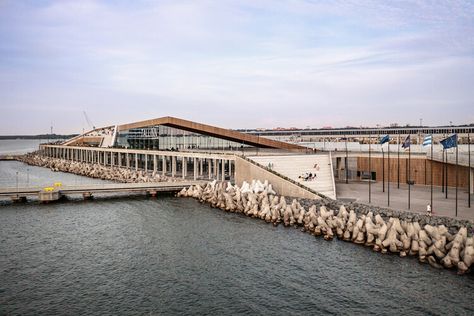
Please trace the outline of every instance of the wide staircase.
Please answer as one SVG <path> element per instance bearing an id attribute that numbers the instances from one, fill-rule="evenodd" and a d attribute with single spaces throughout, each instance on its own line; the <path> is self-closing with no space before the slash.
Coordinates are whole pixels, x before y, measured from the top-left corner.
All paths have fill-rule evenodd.
<path id="1" fill-rule="evenodd" d="M 335 199 L 336 195 L 334 181 L 333 172 L 329 154 L 319 154 L 317 155 L 295 155 L 273 156 L 250 156 L 248 158 L 289 178 L 315 191 L 331 198 Z"/>

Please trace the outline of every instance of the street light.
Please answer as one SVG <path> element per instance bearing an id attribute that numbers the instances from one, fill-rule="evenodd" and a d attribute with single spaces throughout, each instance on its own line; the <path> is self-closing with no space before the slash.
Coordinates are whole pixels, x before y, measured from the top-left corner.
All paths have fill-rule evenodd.
<path id="1" fill-rule="evenodd" d="M 17 195 L 19 191 L 19 187 L 18 178 L 19 173 L 17 170 L 16 173 L 16 181 Z"/>

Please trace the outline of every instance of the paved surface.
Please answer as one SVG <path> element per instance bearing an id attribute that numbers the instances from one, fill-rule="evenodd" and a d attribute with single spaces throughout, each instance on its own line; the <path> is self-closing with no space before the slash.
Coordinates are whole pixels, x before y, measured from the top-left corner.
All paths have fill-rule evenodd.
<path id="1" fill-rule="evenodd" d="M 273 155 L 267 156 L 248 156 L 248 158 L 264 166 L 269 166 L 271 163 L 271 168 L 275 171 L 308 188 L 332 198 L 336 198 L 333 172 L 329 154 L 319 154 L 317 155 L 293 155 L 277 156 Z M 311 174 L 317 174 L 317 179 L 306 181 L 300 178 L 303 176 Z"/>
<path id="2" fill-rule="evenodd" d="M 441 187 L 433 186 L 433 211 L 435 215 L 455 217 L 455 188 L 448 188 L 448 199 L 445 198 L 445 193 L 441 192 Z M 368 204 L 368 182 L 355 182 L 350 184 L 340 183 L 336 183 L 336 188 L 338 199 L 353 199 L 358 202 Z M 411 187 L 411 206 L 410 211 L 426 213 L 426 207 L 430 202 L 430 186 L 415 185 Z M 390 208 L 398 210 L 408 210 L 408 186 L 400 184 L 400 189 L 397 189 L 397 183 L 390 183 Z M 458 218 L 474 220 L 474 195 L 471 195 L 471 208 L 468 208 L 468 196 L 467 189 L 458 189 Z M 382 207 L 387 207 L 387 186 L 385 189 L 385 194 L 382 190 L 382 183 L 372 183 L 371 186 L 371 204 Z"/>

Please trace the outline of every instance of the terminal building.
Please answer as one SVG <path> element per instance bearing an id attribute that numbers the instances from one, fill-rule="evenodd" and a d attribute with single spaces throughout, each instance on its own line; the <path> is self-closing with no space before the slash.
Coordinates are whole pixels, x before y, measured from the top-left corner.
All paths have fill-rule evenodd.
<path id="1" fill-rule="evenodd" d="M 63 143 L 63 145 L 88 146 L 94 147 L 111 148 L 149 149 L 152 150 L 239 150 L 249 148 L 266 148 L 286 150 L 304 150 L 304 147 L 298 145 L 249 134 L 208 125 L 173 117 L 163 117 L 160 118 L 125 124 L 98 128 L 70 139 Z"/>
<path id="2" fill-rule="evenodd" d="M 357 181 L 412 183 L 424 185 L 449 186 L 473 190 L 473 171 L 467 158 L 466 145 L 460 149 L 459 162 L 455 165 L 454 150 L 442 151 L 439 141 L 451 133 L 459 133 L 459 143 L 468 143 L 470 133 L 474 131 L 472 126 L 454 127 L 415 127 L 375 129 L 365 128 L 312 130 L 254 131 L 231 130 L 173 117 L 162 117 L 149 120 L 97 128 L 67 140 L 60 144 L 42 146 L 48 154 L 57 157 L 129 168 L 151 172 L 160 172 L 169 176 L 193 177 L 197 179 L 229 179 L 239 181 L 250 181 L 255 178 L 278 176 L 308 190 L 313 194 L 336 198 L 336 182 Z M 430 151 L 420 145 L 425 134 L 433 134 L 435 149 L 432 156 Z M 408 135 L 412 136 L 411 158 L 406 150 L 401 150 L 401 142 Z M 383 147 L 378 144 L 380 135 L 391 134 L 390 146 Z M 242 158 L 254 165 L 245 167 Z M 284 193 L 288 183 L 280 185 Z M 431 171 L 435 175 L 431 183 Z M 273 178 L 273 182 L 278 182 L 278 178 Z"/>

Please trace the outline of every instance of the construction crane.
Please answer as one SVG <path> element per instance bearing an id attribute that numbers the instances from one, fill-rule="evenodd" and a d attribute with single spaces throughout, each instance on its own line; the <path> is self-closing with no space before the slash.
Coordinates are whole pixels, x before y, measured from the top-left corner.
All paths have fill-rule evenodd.
<path id="1" fill-rule="evenodd" d="M 84 116 L 87 123 L 90 129 L 91 128 L 93 131 L 95 128 L 95 127 L 92 123 L 87 114 L 86 111 L 83 111 Z"/>

